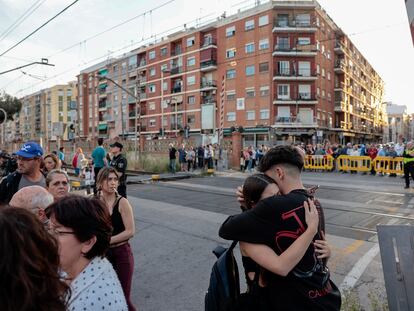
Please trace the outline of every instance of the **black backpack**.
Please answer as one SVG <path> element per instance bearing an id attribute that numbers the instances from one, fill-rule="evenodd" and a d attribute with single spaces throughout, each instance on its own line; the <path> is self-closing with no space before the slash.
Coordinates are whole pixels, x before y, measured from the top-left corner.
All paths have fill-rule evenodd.
<path id="1" fill-rule="evenodd" d="M 208 291 L 205 296 L 205 311 L 234 311 L 240 296 L 240 288 L 238 266 L 232 251 L 238 242 L 234 241 L 228 249 L 218 245 L 213 251 L 218 260 L 213 264 Z"/>

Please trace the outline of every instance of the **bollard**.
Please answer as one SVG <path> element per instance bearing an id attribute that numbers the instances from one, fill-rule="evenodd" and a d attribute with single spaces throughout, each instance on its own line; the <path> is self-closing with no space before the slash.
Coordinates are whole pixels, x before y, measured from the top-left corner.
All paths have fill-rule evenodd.
<path id="1" fill-rule="evenodd" d="M 153 181 L 159 181 L 160 177 L 160 175 L 156 174 L 155 174 L 151 175 L 152 182 Z"/>
<path id="2" fill-rule="evenodd" d="M 80 189 L 81 185 L 82 184 L 78 181 L 72 181 L 71 184 L 72 189 L 76 190 Z"/>
<path id="3" fill-rule="evenodd" d="M 214 169 L 210 168 L 211 169 L 207 169 L 207 174 L 211 175 L 214 174 Z"/>

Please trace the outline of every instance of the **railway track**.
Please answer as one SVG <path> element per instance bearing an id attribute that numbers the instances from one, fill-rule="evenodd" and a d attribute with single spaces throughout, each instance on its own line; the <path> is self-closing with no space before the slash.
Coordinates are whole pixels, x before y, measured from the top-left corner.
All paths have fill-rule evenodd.
<path id="1" fill-rule="evenodd" d="M 376 226 L 379 224 L 407 224 L 414 225 L 414 208 L 407 208 L 407 204 L 414 198 L 414 196 L 407 197 L 400 194 L 385 193 L 377 191 L 369 191 L 361 189 L 356 189 L 354 195 L 348 196 L 348 200 L 338 200 L 330 198 L 336 192 L 344 194 L 345 190 L 334 186 L 328 187 L 321 187 L 318 191 L 317 195 L 324 209 L 326 222 L 327 232 L 356 239 L 367 240 L 372 240 L 376 235 Z M 230 215 L 239 212 L 235 197 L 235 188 L 222 187 L 200 184 L 196 184 L 189 182 L 167 182 L 148 185 L 138 187 L 143 191 L 143 187 L 155 187 L 154 193 L 167 192 L 171 192 L 171 198 L 169 202 L 201 209 L 212 210 L 210 204 L 201 198 L 211 197 L 212 201 L 225 201 L 222 206 L 218 206 L 214 211 L 224 213 Z M 137 192 L 137 196 L 150 199 L 163 201 L 162 196 L 158 198 L 148 197 L 145 190 L 141 195 Z M 355 199 L 350 202 L 349 197 Z"/>

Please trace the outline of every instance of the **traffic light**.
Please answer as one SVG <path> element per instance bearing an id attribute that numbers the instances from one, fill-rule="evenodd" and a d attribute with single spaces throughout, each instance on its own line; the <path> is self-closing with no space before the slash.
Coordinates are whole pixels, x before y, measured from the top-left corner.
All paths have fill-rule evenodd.
<path id="1" fill-rule="evenodd" d="M 107 73 L 108 75 L 108 70 L 106 68 L 98 70 L 97 77 L 99 81 L 106 79 Z"/>
<path id="2" fill-rule="evenodd" d="M 75 127 L 73 123 L 71 124 L 70 124 L 69 128 L 71 132 L 75 132 Z"/>

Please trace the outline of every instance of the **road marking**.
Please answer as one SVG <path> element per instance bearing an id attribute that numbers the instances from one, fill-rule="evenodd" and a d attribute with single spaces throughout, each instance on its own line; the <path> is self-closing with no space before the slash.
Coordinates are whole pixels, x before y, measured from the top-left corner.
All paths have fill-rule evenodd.
<path id="1" fill-rule="evenodd" d="M 351 270 L 346 276 L 338 288 L 342 291 L 348 289 L 353 288 L 364 272 L 367 267 L 371 262 L 378 254 L 380 249 L 379 248 L 379 244 L 377 243 L 363 256 L 359 259 Z M 391 219 L 386 225 L 391 225 L 397 222 L 397 219 Z"/>

